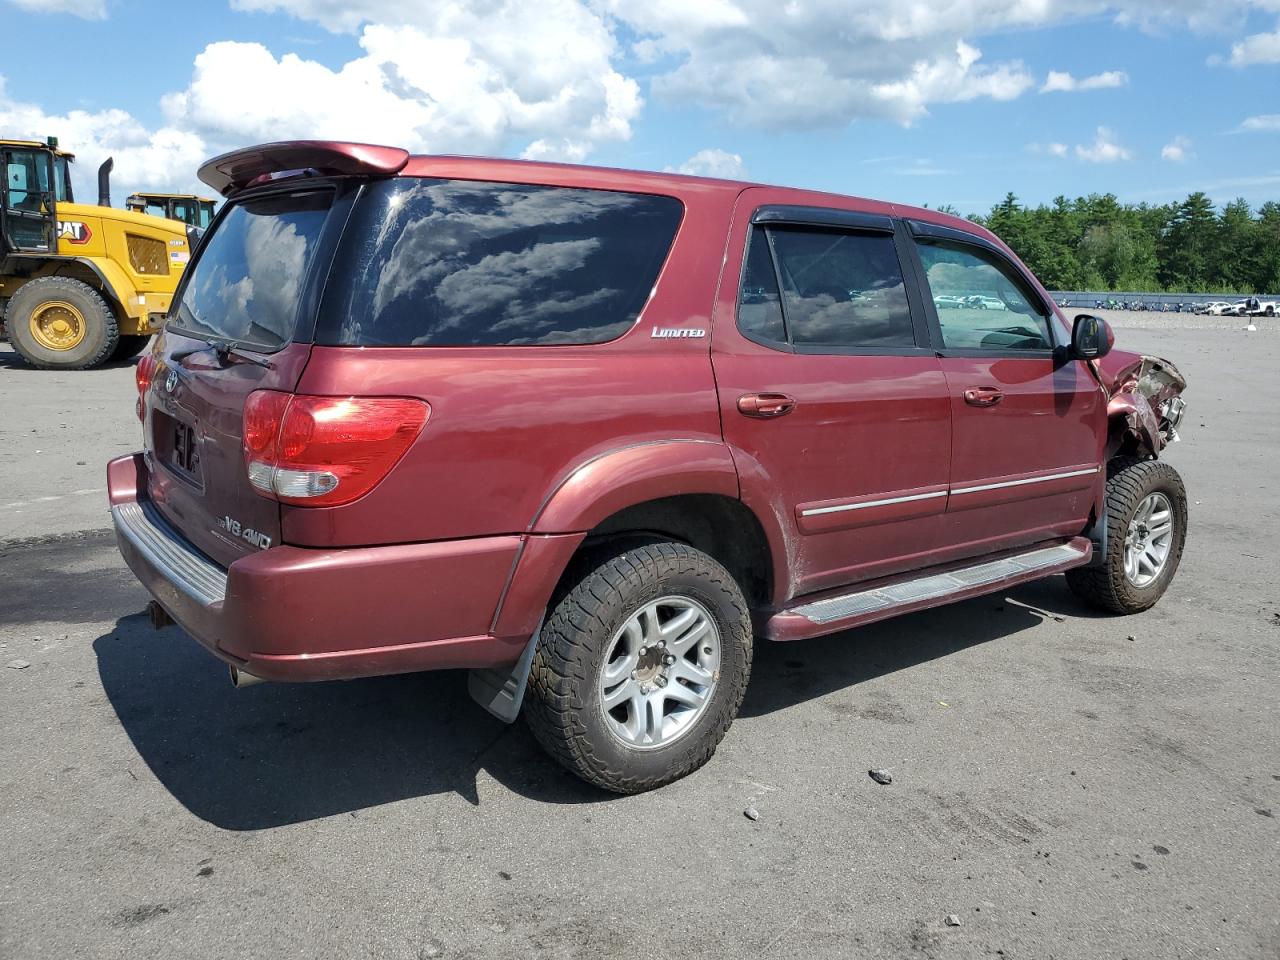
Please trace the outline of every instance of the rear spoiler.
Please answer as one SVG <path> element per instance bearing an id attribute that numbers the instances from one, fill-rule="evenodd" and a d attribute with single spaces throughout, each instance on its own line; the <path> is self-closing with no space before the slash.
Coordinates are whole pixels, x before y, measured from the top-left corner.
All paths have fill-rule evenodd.
<path id="1" fill-rule="evenodd" d="M 212 158 L 201 166 L 198 173 L 200 179 L 226 198 L 256 183 L 276 178 L 276 174 L 391 176 L 405 167 L 410 155 L 406 150 L 393 147 L 347 142 L 308 140 L 270 143 L 248 147 Z"/>

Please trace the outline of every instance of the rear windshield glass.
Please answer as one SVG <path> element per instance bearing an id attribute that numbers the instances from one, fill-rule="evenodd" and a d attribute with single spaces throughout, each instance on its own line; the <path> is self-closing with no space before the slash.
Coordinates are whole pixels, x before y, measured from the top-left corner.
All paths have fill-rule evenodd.
<path id="1" fill-rule="evenodd" d="M 436 346 L 588 344 L 610 341 L 628 331 L 645 305 L 674 238 L 683 211 L 680 202 L 669 197 L 519 184 L 401 178 L 370 183 L 353 210 L 330 281 L 317 342 L 345 345 Z"/>
<path id="2" fill-rule="evenodd" d="M 186 286 L 172 324 L 180 332 L 204 338 L 227 340 L 272 351 L 291 340 L 304 280 L 332 199 L 331 191 L 313 191 L 260 198 L 236 204 L 205 242 Z"/>

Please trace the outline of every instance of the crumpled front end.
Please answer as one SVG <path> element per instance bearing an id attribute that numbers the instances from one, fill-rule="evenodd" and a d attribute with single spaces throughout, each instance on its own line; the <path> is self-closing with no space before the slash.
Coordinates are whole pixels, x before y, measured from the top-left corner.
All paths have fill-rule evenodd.
<path id="1" fill-rule="evenodd" d="M 1181 396 L 1187 385 L 1186 380 L 1174 364 L 1161 358 L 1128 354 L 1113 355 L 1120 365 L 1100 364 L 1099 374 L 1109 394 L 1108 411 L 1110 423 L 1107 456 L 1126 455 L 1158 457 L 1164 448 L 1180 439 L 1178 431 L 1185 415 L 1186 403 Z"/>

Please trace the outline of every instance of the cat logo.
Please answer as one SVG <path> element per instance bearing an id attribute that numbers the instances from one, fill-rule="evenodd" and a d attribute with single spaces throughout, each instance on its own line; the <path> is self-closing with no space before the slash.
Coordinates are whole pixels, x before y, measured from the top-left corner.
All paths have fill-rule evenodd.
<path id="1" fill-rule="evenodd" d="M 88 243 L 93 234 L 89 226 L 81 221 L 57 221 L 57 234 L 59 239 L 64 239 L 73 244 L 82 245 Z"/>

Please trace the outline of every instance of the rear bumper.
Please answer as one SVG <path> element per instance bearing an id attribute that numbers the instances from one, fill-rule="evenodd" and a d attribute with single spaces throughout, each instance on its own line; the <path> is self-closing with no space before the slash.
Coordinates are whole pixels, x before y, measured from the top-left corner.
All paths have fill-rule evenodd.
<path id="1" fill-rule="evenodd" d="M 147 469 L 141 454 L 114 460 L 108 466 L 108 488 L 119 549 L 130 569 L 171 617 L 207 649 L 244 672 L 269 680 L 310 681 L 451 668 L 484 668 L 515 663 L 532 632 L 521 627 L 537 614 L 514 617 L 500 607 L 505 593 L 514 593 L 515 580 L 528 584 L 531 574 L 515 577 L 522 552 L 547 559 L 548 549 L 525 551 L 520 536 L 492 537 L 434 543 L 335 549 L 309 549 L 283 545 L 245 556 L 224 569 L 195 548 L 145 496 Z M 548 597 L 558 571 L 539 570 L 537 580 L 551 579 L 544 591 Z M 520 625 L 508 636 L 494 635 L 499 623 Z M 518 595 L 542 596 L 541 587 Z M 554 545 L 571 551 L 576 542 Z"/>

